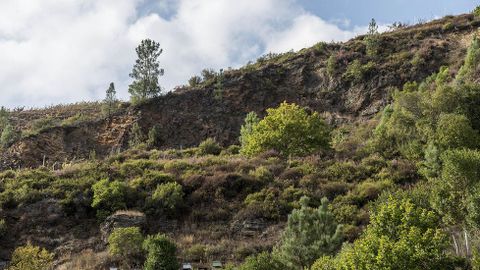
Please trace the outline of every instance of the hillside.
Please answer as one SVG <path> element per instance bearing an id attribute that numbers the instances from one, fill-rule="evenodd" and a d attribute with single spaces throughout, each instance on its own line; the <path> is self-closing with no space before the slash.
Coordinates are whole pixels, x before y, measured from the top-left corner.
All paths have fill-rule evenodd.
<path id="1" fill-rule="evenodd" d="M 19 136 L 0 154 L 0 262 L 9 262 L 16 247 L 30 243 L 45 248 L 53 254 L 55 269 L 108 269 L 111 265 L 131 269 L 143 264 L 144 254 L 133 256 L 129 262 L 121 256 L 109 256 L 108 237 L 114 228 L 139 227 L 143 236 L 166 233 L 178 247 L 176 256 L 181 262 L 206 263 L 216 260 L 239 265 L 249 256 L 261 253 L 274 256 L 286 227 L 289 214 L 300 209 L 308 209 L 302 197 L 307 196 L 311 207 L 321 207 L 325 197 L 329 200 L 329 211 L 348 245 L 333 247 L 324 263 L 335 261 L 345 269 L 353 269 L 348 258 L 372 248 L 408 252 L 414 246 L 420 261 L 428 257 L 446 269 L 470 269 L 477 255 L 469 247 L 478 245 L 476 206 L 479 198 L 464 191 L 476 190 L 477 186 L 466 184 L 452 191 L 447 188 L 458 185 L 453 179 L 477 179 L 480 172 L 475 171 L 465 176 L 460 171 L 478 167 L 480 142 L 478 113 L 480 48 L 475 37 L 480 26 L 480 16 L 466 14 L 393 30 L 379 35 L 379 51 L 373 55 L 367 53 L 364 35 L 343 43 L 319 43 L 311 48 L 277 55 L 268 55 L 237 70 L 225 70 L 195 86 L 182 86 L 169 93 L 138 104 L 121 103 L 111 117 L 104 117 L 100 103 L 83 103 L 39 109 L 11 111 L 9 118 Z M 246 115 L 254 111 L 261 118 L 288 104 L 298 104 L 302 114 L 324 118 L 328 127 L 329 145 L 323 148 L 318 147 L 302 156 L 287 155 L 277 148 L 252 155 L 242 152 L 239 139 Z M 459 162 L 462 166 L 457 172 L 455 151 L 463 151 L 477 163 Z M 396 226 L 409 237 L 393 236 L 379 244 L 374 240 L 396 232 Z M 159 127 L 155 145 L 148 142 L 147 135 L 155 126 Z M 141 143 L 131 144 L 139 132 L 143 135 Z M 399 224 L 384 222 L 390 217 L 400 219 Z M 455 208 L 456 202 L 470 202 L 463 208 Z M 414 269 L 406 263 L 397 269 Z M 438 246 L 422 248 L 431 242 Z M 410 221 L 407 213 L 419 220 Z M 441 201 L 448 196 L 452 203 Z M 415 246 L 417 238 L 424 242 Z M 464 212 L 472 219 L 461 217 Z"/>
<path id="2" fill-rule="evenodd" d="M 473 34 L 480 23 L 473 15 L 464 15 L 456 17 L 449 17 L 423 24 L 399 29 L 381 35 L 381 50 L 378 56 L 372 57 L 366 55 L 362 36 L 345 43 L 329 44 L 320 43 L 313 47 L 296 53 L 288 53 L 263 58 L 238 70 L 226 70 L 223 77 L 216 77 L 196 88 L 184 87 L 138 106 L 125 106 L 111 119 L 102 119 L 98 103 L 59 106 L 42 110 L 21 111 L 12 114 L 16 129 L 23 131 L 30 129 L 35 120 L 49 118 L 52 124 L 26 135 L 3 153 L 0 162 L 4 168 L 13 167 L 35 167 L 43 164 L 44 155 L 47 164 L 61 163 L 67 160 L 86 158 L 94 150 L 99 157 L 126 148 L 132 123 L 137 122 L 146 133 L 155 123 L 161 127 L 162 149 L 194 146 L 208 137 L 216 138 L 222 145 L 236 144 L 241 123 L 248 112 L 254 111 L 262 115 L 266 108 L 274 107 L 283 101 L 294 102 L 323 113 L 332 124 L 372 118 L 387 102 L 392 89 L 402 87 L 404 83 L 411 81 L 421 81 L 444 65 L 451 67 L 453 72 L 460 67 L 462 60 Z M 62 125 L 61 120 L 75 118 L 79 113 L 84 120 Z M 354 60 L 359 60 L 363 68 L 348 72 Z M 220 96 L 215 96 L 218 80 L 222 80 Z"/>

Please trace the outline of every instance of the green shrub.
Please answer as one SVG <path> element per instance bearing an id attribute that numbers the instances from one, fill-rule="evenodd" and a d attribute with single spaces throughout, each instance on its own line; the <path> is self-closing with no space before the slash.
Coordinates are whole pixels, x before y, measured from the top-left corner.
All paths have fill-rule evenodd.
<path id="1" fill-rule="evenodd" d="M 308 114 L 306 110 L 297 105 L 284 102 L 277 108 L 273 109 L 267 109 L 267 116 L 257 124 L 253 126 L 252 132 L 242 139 L 242 146 L 241 153 L 250 156 L 255 155 L 270 150 L 274 150 L 285 156 L 307 155 L 322 150 L 329 149 L 330 135 L 330 130 L 326 123 L 321 118 L 318 113 Z"/>
<path id="2" fill-rule="evenodd" d="M 14 130 L 13 126 L 9 123 L 7 123 L 0 134 L 0 147 L 5 148 L 6 148 L 12 145 L 18 138 L 18 133 Z"/>
<path id="3" fill-rule="evenodd" d="M 361 82 L 364 79 L 375 69 L 375 63 L 373 62 L 369 62 L 363 66 L 359 59 L 355 59 L 350 65 L 348 65 L 347 69 L 344 75 L 345 78 L 354 82 L 357 83 Z"/>
<path id="4" fill-rule="evenodd" d="M 222 147 L 212 138 L 207 138 L 207 139 L 200 143 L 198 147 L 198 154 L 201 155 L 219 155 L 222 150 Z"/>
<path id="5" fill-rule="evenodd" d="M 241 147 L 238 145 L 231 145 L 226 148 L 227 149 L 222 150 L 221 155 L 235 155 L 239 154 Z"/>
<path id="6" fill-rule="evenodd" d="M 249 194 L 245 199 L 244 202 L 246 206 L 245 211 L 249 211 L 246 213 L 254 218 L 265 218 L 271 220 L 276 220 L 288 212 L 288 207 L 285 202 L 279 200 L 280 190 L 273 188 L 265 188 L 258 192 Z"/>
<path id="7" fill-rule="evenodd" d="M 452 30 L 455 26 L 452 22 L 449 22 L 445 23 L 442 27 L 442 29 L 444 32 Z"/>
<path id="8" fill-rule="evenodd" d="M 158 185 L 167 183 L 175 181 L 175 179 L 173 175 L 159 171 L 151 171 L 149 170 L 144 173 L 142 177 L 137 178 L 130 182 L 130 186 L 134 188 L 141 188 L 145 190 L 151 190 L 155 189 Z"/>
<path id="9" fill-rule="evenodd" d="M 442 149 L 457 148 L 475 148 L 479 145 L 480 141 L 479 133 L 471 127 L 470 122 L 467 117 L 463 115 L 453 114 L 441 114 L 439 118 L 437 127 L 436 132 L 436 136 L 438 144 Z"/>
<path id="10" fill-rule="evenodd" d="M 134 147 L 138 146 L 143 143 L 144 143 L 146 139 L 144 134 L 141 128 L 137 122 L 135 122 L 132 126 L 130 131 L 129 138 L 129 145 L 130 147 Z"/>
<path id="11" fill-rule="evenodd" d="M 146 259 L 144 265 L 144 270 L 178 270 L 180 266 L 177 260 L 176 255 L 176 247 L 175 243 L 171 241 L 168 237 L 162 234 L 148 236 L 143 243 L 143 249 L 147 252 Z"/>
<path id="12" fill-rule="evenodd" d="M 250 175 L 255 178 L 265 182 L 269 182 L 269 181 L 273 180 L 273 175 L 271 171 L 265 166 L 259 166 L 254 170 L 250 171 L 249 174 Z"/>
<path id="13" fill-rule="evenodd" d="M 102 220 L 112 213 L 118 210 L 124 209 L 126 208 L 126 204 L 127 186 L 123 182 L 117 181 L 109 181 L 108 179 L 104 179 L 99 181 L 92 186 L 93 194 L 93 200 L 91 206 L 97 210 L 97 217 Z"/>
<path id="14" fill-rule="evenodd" d="M 203 261 L 205 260 L 206 254 L 206 249 L 205 245 L 200 244 L 196 244 L 192 246 L 185 251 L 185 256 L 188 261 L 198 262 Z"/>
<path id="15" fill-rule="evenodd" d="M 480 6 L 477 6 L 473 11 L 472 13 L 477 17 L 480 17 Z"/>
<path id="16" fill-rule="evenodd" d="M 175 182 L 166 183 L 158 185 L 155 191 L 152 196 L 152 203 L 158 206 L 167 211 L 173 212 L 183 201 L 184 193 L 182 189 L 182 186 Z"/>
<path id="17" fill-rule="evenodd" d="M 118 256 L 127 261 L 132 258 L 141 254 L 142 250 L 143 236 L 138 227 L 127 227 L 125 228 L 115 228 L 108 238 L 109 248 L 109 254 L 114 256 Z"/>
<path id="18" fill-rule="evenodd" d="M 16 248 L 12 255 L 8 270 L 49 270 L 53 267 L 53 262 L 54 254 L 49 252 L 45 249 L 31 245 L 32 244 L 26 244 L 28 245 Z"/>
<path id="19" fill-rule="evenodd" d="M 147 146 L 151 148 L 154 148 L 160 146 L 162 140 L 161 135 L 161 129 L 159 125 L 154 125 L 149 131 L 148 133 Z"/>
<path id="20" fill-rule="evenodd" d="M 22 135 L 24 137 L 31 135 L 35 135 L 45 130 L 59 125 L 60 124 L 59 119 L 54 118 L 51 116 L 46 116 L 48 117 L 41 118 L 33 121 L 31 126 L 30 129 L 25 131 Z"/>
<path id="21" fill-rule="evenodd" d="M 190 87 L 195 87 L 199 86 L 202 82 L 202 78 L 198 76 L 192 76 L 188 81 Z"/>
<path id="22" fill-rule="evenodd" d="M 333 76 L 335 74 L 337 67 L 337 58 L 335 54 L 333 54 L 328 58 L 326 68 L 328 75 Z"/>
<path id="23" fill-rule="evenodd" d="M 448 237 L 443 231 L 437 214 L 414 204 L 408 199 L 399 200 L 392 197 L 385 203 L 381 204 L 371 216 L 371 220 L 364 234 L 350 246 L 345 246 L 335 260 L 336 269 L 454 269 L 445 266 L 449 258 L 445 253 L 449 244 Z"/>
<path id="24" fill-rule="evenodd" d="M 76 126 L 83 122 L 85 122 L 89 120 L 89 118 L 83 114 L 82 113 L 78 113 L 75 115 L 65 119 L 61 122 L 61 126 Z"/>
<path id="25" fill-rule="evenodd" d="M 282 261 L 277 255 L 266 252 L 263 252 L 257 255 L 248 257 L 244 263 L 238 267 L 238 270 L 284 270 L 289 269 Z"/>
<path id="26" fill-rule="evenodd" d="M 332 257 L 328 256 L 322 256 L 322 257 L 315 261 L 316 262 L 312 265 L 311 270 L 334 270 L 338 269 L 336 267 L 335 261 Z"/>

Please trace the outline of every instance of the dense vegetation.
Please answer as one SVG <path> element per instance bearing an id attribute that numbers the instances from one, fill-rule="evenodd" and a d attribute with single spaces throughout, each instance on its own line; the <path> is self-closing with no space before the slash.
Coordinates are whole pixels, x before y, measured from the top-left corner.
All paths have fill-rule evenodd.
<path id="1" fill-rule="evenodd" d="M 116 227 L 107 237 L 108 262 L 125 268 L 162 269 L 177 269 L 182 261 L 203 262 L 218 259 L 228 262 L 226 269 L 251 270 L 424 269 L 478 269 L 480 265 L 480 206 L 480 86 L 478 82 L 480 59 L 480 40 L 474 37 L 460 69 L 443 67 L 424 81 L 406 83 L 403 88 L 392 91 L 391 103 L 373 119 L 335 126 L 328 125 L 321 115 L 295 104 L 284 102 L 277 107 L 267 109 L 263 119 L 253 112 L 248 113 L 240 132 L 239 145 L 222 146 L 213 138 L 206 139 L 195 148 L 159 150 L 161 129 L 154 125 L 147 133 L 136 123 L 132 124 L 127 150 L 98 160 L 93 154 L 89 160 L 64 164 L 59 171 L 45 167 L 0 172 L 0 208 L 4 211 L 13 211 L 48 200 L 52 204 L 59 204 L 66 219 L 102 224 L 115 213 L 134 211 L 145 213 L 149 226 Z M 8 269 L 49 269 L 58 255 L 28 243 L 15 249 Z M 352 61 L 342 76 L 351 81 L 362 81 L 374 68 L 374 60 L 380 52 L 380 38 L 375 21 L 371 21 L 369 34 L 363 40 L 370 62 Z M 157 95 L 160 87 L 157 80 L 143 76 L 136 65 L 132 76 L 137 80 L 131 87 L 132 99 L 136 102 Z M 193 77 L 189 83 L 194 87 L 207 83 L 215 83 L 215 98 L 222 99 L 222 71 L 203 70 L 202 77 Z M 146 40 L 137 49 L 140 61 L 153 61 L 157 79 L 161 73 L 156 58 L 162 53 L 158 43 Z M 9 122 L 8 111 L 2 108 L 0 112 L 1 145 L 6 148 L 19 136 Z M 235 235 L 246 224 L 266 224 L 269 229 L 253 235 L 261 240 Z M 109 119 L 118 107 L 113 84 L 110 84 L 103 110 Z M 8 241 L 16 221 L 2 218 L 0 222 L 0 241 Z M 56 124 L 50 118 L 32 125 L 32 133 Z M 326 66 L 328 74 L 336 73 L 336 58 L 332 54 Z M 164 227 L 169 223 L 194 224 L 183 229 Z M 282 61 L 280 56 L 274 55 L 259 61 Z M 81 120 L 80 116 L 65 121 L 71 124 Z M 72 261 L 81 261 L 81 255 L 73 255 Z M 97 260 L 99 255 L 89 255 L 90 261 Z M 80 222 L 73 230 L 84 230 Z"/>

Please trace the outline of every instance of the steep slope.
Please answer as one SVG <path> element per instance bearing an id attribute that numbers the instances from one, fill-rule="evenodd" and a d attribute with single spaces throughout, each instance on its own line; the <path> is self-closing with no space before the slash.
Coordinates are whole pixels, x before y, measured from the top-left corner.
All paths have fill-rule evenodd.
<path id="1" fill-rule="evenodd" d="M 125 148 L 131 125 L 137 121 L 146 134 L 153 125 L 161 126 L 162 148 L 193 146 L 208 137 L 213 137 L 225 145 L 236 143 L 243 118 L 248 112 L 253 111 L 263 114 L 266 108 L 273 107 L 285 100 L 303 105 L 320 112 L 332 123 L 336 123 L 370 118 L 387 103 L 392 89 L 399 88 L 408 81 L 421 81 L 444 65 L 451 66 L 453 71 L 460 66 L 468 44 L 480 24 L 480 20 L 469 14 L 456 17 L 448 17 L 428 23 L 400 29 L 382 34 L 380 38 L 380 52 L 374 56 L 367 56 L 363 36 L 344 43 L 326 44 L 320 43 L 309 49 L 267 58 L 238 70 L 230 70 L 197 88 L 184 87 L 140 105 L 124 108 L 112 119 L 103 119 L 97 115 L 91 120 L 72 125 L 54 127 L 43 130 L 38 134 L 27 136 L 19 140 L 0 156 L 0 169 L 15 167 L 35 167 L 45 163 L 50 166 L 75 159 L 85 158 L 94 151 L 99 156 L 104 156 L 116 150 Z M 32 111 L 12 113 L 19 130 L 27 128 L 30 121 L 47 116 L 49 111 Z M 72 115 L 73 108 L 55 116 L 64 119 Z M 90 107 L 85 114 L 95 114 Z"/>

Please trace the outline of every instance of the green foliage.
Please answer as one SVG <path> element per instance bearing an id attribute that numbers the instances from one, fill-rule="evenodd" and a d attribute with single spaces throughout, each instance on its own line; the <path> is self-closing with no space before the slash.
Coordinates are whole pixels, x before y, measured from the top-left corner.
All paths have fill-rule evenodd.
<path id="1" fill-rule="evenodd" d="M 125 228 L 115 228 L 108 238 L 109 248 L 108 248 L 110 255 L 118 256 L 125 260 L 131 259 L 132 257 L 140 255 L 142 251 L 143 236 L 138 227 L 127 227 Z"/>
<path id="2" fill-rule="evenodd" d="M 313 270 L 336 270 L 336 265 L 335 261 L 332 257 L 328 256 L 324 256 L 322 257 L 321 257 L 317 260 L 315 262 L 310 269 Z"/>
<path id="3" fill-rule="evenodd" d="M 190 261 L 196 262 L 205 261 L 206 249 L 205 245 L 197 244 L 196 244 L 192 246 L 185 251 L 185 255 L 186 259 Z"/>
<path id="4" fill-rule="evenodd" d="M 180 266 L 177 260 L 176 255 L 176 246 L 167 236 L 160 234 L 148 236 L 143 243 L 143 249 L 147 252 L 146 259 L 144 265 L 144 270 L 177 270 Z"/>
<path id="5" fill-rule="evenodd" d="M 257 255 L 248 257 L 244 263 L 238 267 L 238 270 L 286 270 L 291 269 L 286 265 L 282 261 L 276 254 L 272 254 L 267 252 L 263 252 Z"/>
<path id="6" fill-rule="evenodd" d="M 441 114 L 438 121 L 436 133 L 436 140 L 438 144 L 442 149 L 457 148 L 475 148 L 479 145 L 480 141 L 479 133 L 471 127 L 470 122 L 466 116 L 457 114 Z"/>
<path id="7" fill-rule="evenodd" d="M 255 169 L 255 170 L 250 171 L 249 174 L 257 179 L 267 182 L 273 180 L 273 175 L 269 169 L 265 166 L 260 166 L 256 168 Z"/>
<path id="8" fill-rule="evenodd" d="M 335 73 L 337 66 L 337 59 L 336 55 L 332 53 L 328 59 L 326 68 L 328 75 L 333 76 Z"/>
<path id="9" fill-rule="evenodd" d="M 455 26 L 452 22 L 448 22 L 446 23 L 442 26 L 442 30 L 445 32 L 452 30 Z"/>
<path id="10" fill-rule="evenodd" d="M 362 81 L 365 77 L 371 73 L 375 67 L 375 65 L 373 62 L 369 62 L 363 66 L 359 59 L 355 59 L 350 65 L 348 65 L 347 69 L 344 75 L 345 78 L 352 81 L 357 83 Z"/>
<path id="11" fill-rule="evenodd" d="M 140 126 L 135 122 L 132 126 L 130 131 L 129 140 L 129 146 L 132 147 L 138 146 L 144 142 L 145 142 L 145 136 Z"/>
<path id="12" fill-rule="evenodd" d="M 414 204 L 408 199 L 397 199 L 391 196 L 387 202 L 380 205 L 371 217 L 371 221 L 362 237 L 350 246 L 345 246 L 335 260 L 336 269 L 418 269 L 450 269 L 446 263 L 449 258 L 444 254 L 448 244 L 448 237 L 441 229 L 438 215 L 431 211 Z"/>
<path id="13" fill-rule="evenodd" d="M 440 177 L 433 179 L 434 185 L 434 189 L 432 193 L 432 203 L 435 209 L 443 215 L 444 219 L 447 224 L 460 224 L 465 225 L 468 220 L 471 225 L 476 226 L 480 225 L 480 220 L 477 216 L 477 207 L 474 202 L 477 200 L 477 192 L 480 185 L 480 152 L 476 150 L 462 149 L 453 149 L 445 152 L 441 157 L 443 165 Z"/>
<path id="14" fill-rule="evenodd" d="M 108 179 L 104 179 L 99 181 L 92 186 L 93 192 L 93 200 L 91 206 L 97 210 L 97 218 L 103 219 L 115 211 L 127 208 L 126 207 L 126 202 L 127 186 L 123 182 L 117 181 L 109 181 Z"/>
<path id="15" fill-rule="evenodd" d="M 190 87 L 198 87 L 202 82 L 202 78 L 198 76 L 192 76 L 188 81 Z"/>
<path id="16" fill-rule="evenodd" d="M 6 148 L 10 146 L 18 137 L 18 133 L 14 130 L 13 126 L 9 123 L 7 123 L 3 128 L 1 133 L 0 136 L 0 145 L 2 148 Z"/>
<path id="17" fill-rule="evenodd" d="M 115 87 L 113 82 L 111 82 L 108 89 L 106 90 L 106 94 L 102 108 L 102 111 L 104 115 L 108 118 L 110 118 L 113 113 L 115 112 L 117 105 L 118 101 L 116 97 L 116 92 Z"/>
<path id="18" fill-rule="evenodd" d="M 244 123 L 241 127 L 239 140 L 241 144 L 241 146 L 245 146 L 247 142 L 247 138 L 252 134 L 254 126 L 256 126 L 260 121 L 257 114 L 255 112 L 251 112 L 247 114 L 245 118 Z"/>
<path id="19" fill-rule="evenodd" d="M 257 124 L 253 125 L 251 133 L 245 132 L 242 138 L 242 146 L 241 153 L 250 156 L 255 155 L 268 150 L 274 150 L 285 156 L 294 155 L 306 155 L 321 150 L 329 149 L 330 137 L 330 129 L 317 113 L 308 114 L 305 110 L 297 105 L 284 102 L 278 108 L 272 109 L 267 109 L 267 115 Z"/>
<path id="20" fill-rule="evenodd" d="M 218 73 L 214 71 L 216 70 L 210 69 L 204 69 L 201 71 L 202 81 L 206 83 L 210 83 L 216 78 L 217 74 Z"/>
<path id="21" fill-rule="evenodd" d="M 378 31 L 378 26 L 375 20 L 373 18 L 369 24 L 368 32 L 364 40 L 366 48 L 367 55 L 371 56 L 375 56 L 378 54 L 380 47 L 380 39 Z"/>
<path id="22" fill-rule="evenodd" d="M 480 17 L 480 6 L 477 6 L 473 11 L 472 13 L 477 17 Z"/>
<path id="23" fill-rule="evenodd" d="M 475 73 L 477 71 L 478 65 L 480 61 L 480 41 L 478 37 L 476 36 L 475 35 L 470 46 L 467 52 L 467 53 L 464 64 L 460 69 L 457 74 L 456 81 L 460 83 L 464 83 L 472 80 Z"/>
<path id="24" fill-rule="evenodd" d="M 159 77 L 163 75 L 164 71 L 159 66 L 158 58 L 163 51 L 160 47 L 159 43 L 149 39 L 146 39 L 141 41 L 140 45 L 136 48 L 137 58 L 136 62 L 129 77 L 134 78 L 134 82 L 130 85 L 128 90 L 131 95 L 132 102 L 137 103 L 156 96 L 160 93 L 161 89 L 158 81 Z"/>
<path id="25" fill-rule="evenodd" d="M 25 137 L 38 134 L 50 128 L 55 127 L 60 125 L 60 123 L 59 119 L 54 118 L 51 116 L 46 116 L 48 117 L 41 118 L 33 121 L 29 130 L 23 131 L 22 132 L 22 136 Z"/>
<path id="26" fill-rule="evenodd" d="M 212 138 L 207 138 L 207 139 L 201 142 L 198 147 L 198 154 L 201 155 L 219 155 L 221 152 L 222 151 L 222 147 Z"/>
<path id="27" fill-rule="evenodd" d="M 316 259 L 324 255 L 330 255 L 339 249 L 342 242 L 342 226 L 336 224 L 335 218 L 328 208 L 328 200 L 324 198 L 320 207 L 315 209 L 308 206 L 309 200 L 306 196 L 301 199 L 301 208 L 292 211 L 288 218 L 287 227 L 283 234 L 279 251 L 290 265 L 296 267 L 301 266 L 302 268 L 309 267 L 314 263 Z"/>
<path id="28" fill-rule="evenodd" d="M 152 203 L 158 206 L 167 211 L 173 212 L 183 201 L 184 193 L 182 189 L 182 186 L 175 182 L 170 182 L 168 183 L 158 185 L 155 191 L 152 196 Z"/>
<path id="29" fill-rule="evenodd" d="M 161 135 L 161 129 L 159 125 L 154 125 L 149 131 L 148 133 L 147 146 L 151 148 L 154 148 L 160 146 L 162 140 Z"/>
<path id="30" fill-rule="evenodd" d="M 53 267 L 53 262 L 54 254 L 49 252 L 45 249 L 29 244 L 16 248 L 12 255 L 8 270 L 49 270 Z"/>

